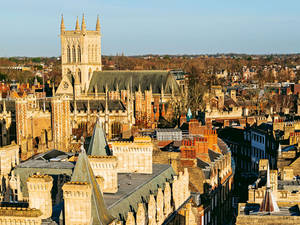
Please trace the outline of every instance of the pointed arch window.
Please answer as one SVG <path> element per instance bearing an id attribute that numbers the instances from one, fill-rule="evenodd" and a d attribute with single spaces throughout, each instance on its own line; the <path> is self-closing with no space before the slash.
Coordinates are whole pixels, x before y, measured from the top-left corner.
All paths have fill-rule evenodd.
<path id="1" fill-rule="evenodd" d="M 72 51 L 72 62 L 76 62 L 76 51 L 75 46 L 73 46 Z"/>
<path id="2" fill-rule="evenodd" d="M 71 61 L 71 51 L 70 46 L 67 46 L 67 62 L 70 63 Z"/>
<path id="3" fill-rule="evenodd" d="M 78 76 L 80 84 L 82 82 L 81 71 L 79 68 L 78 72 Z"/>
<path id="4" fill-rule="evenodd" d="M 88 62 L 91 62 L 91 47 L 92 46 L 88 45 Z"/>
<path id="5" fill-rule="evenodd" d="M 78 47 L 78 52 L 77 50 L 78 58 L 78 62 L 81 62 L 81 49 L 79 45 Z"/>
<path id="6" fill-rule="evenodd" d="M 91 48 L 91 62 L 94 62 L 94 45 L 92 45 Z"/>

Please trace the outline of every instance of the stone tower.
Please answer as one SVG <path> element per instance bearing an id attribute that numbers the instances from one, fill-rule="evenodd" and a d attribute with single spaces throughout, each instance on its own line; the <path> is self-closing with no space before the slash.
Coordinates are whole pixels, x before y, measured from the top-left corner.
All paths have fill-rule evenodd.
<path id="1" fill-rule="evenodd" d="M 51 191 L 53 184 L 53 179 L 51 176 L 45 175 L 32 175 L 32 176 L 28 178 L 27 183 L 28 192 L 29 196 L 29 208 L 33 208 L 41 210 L 42 214 L 41 218 L 44 219 L 51 217 L 52 213 L 52 206 Z"/>
<path id="2" fill-rule="evenodd" d="M 68 225 L 74 225 L 79 224 L 86 225 L 93 224 L 91 223 L 92 217 L 92 209 L 91 196 L 92 192 L 91 185 L 85 182 L 69 182 L 65 184 L 64 184 L 63 188 L 65 205 L 65 224 Z"/>
<path id="3" fill-rule="evenodd" d="M 70 112 L 70 102 L 67 97 L 68 96 L 64 96 L 62 97 L 57 97 L 53 99 L 52 104 L 52 122 L 53 132 L 54 148 L 62 150 L 67 151 L 70 140 L 71 134 Z"/>
<path id="4" fill-rule="evenodd" d="M 100 25 L 99 16 L 97 19 L 96 26 L 96 30 L 87 30 L 84 16 L 83 14 L 81 27 L 80 29 L 79 24 L 78 17 L 76 23 L 75 30 L 65 30 L 64 20 L 62 16 L 61 21 L 61 50 L 62 72 L 62 76 L 63 78 L 69 74 L 72 79 L 72 82 L 74 86 L 75 95 L 79 95 L 80 93 L 84 92 L 88 89 L 91 78 L 94 71 L 98 71 L 102 70 L 101 55 L 101 40 Z"/>

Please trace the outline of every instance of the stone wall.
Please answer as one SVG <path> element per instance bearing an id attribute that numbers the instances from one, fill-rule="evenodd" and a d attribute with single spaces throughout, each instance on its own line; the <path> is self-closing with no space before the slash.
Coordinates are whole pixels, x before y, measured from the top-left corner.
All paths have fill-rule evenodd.
<path id="1" fill-rule="evenodd" d="M 118 186 L 117 165 L 117 158 L 114 156 L 89 156 L 89 161 L 92 168 L 95 176 L 97 177 L 99 176 L 103 178 L 102 189 L 101 187 L 102 192 L 107 193 L 116 193 L 118 190 Z"/>
<path id="2" fill-rule="evenodd" d="M 90 225 L 91 223 L 91 195 L 92 193 L 90 184 L 81 182 L 67 182 L 63 187 L 64 204 L 65 210 L 65 224 L 68 225 L 75 225 L 79 224 L 84 225 Z"/>
<path id="3" fill-rule="evenodd" d="M 151 143 L 135 141 L 133 142 L 114 142 L 111 144 L 112 148 L 113 155 L 117 157 L 118 161 L 118 172 L 121 173 L 144 173 L 151 174 L 152 172 L 152 158 L 153 144 Z"/>
<path id="4" fill-rule="evenodd" d="M 51 217 L 52 213 L 52 204 L 51 191 L 53 184 L 53 179 L 51 176 L 45 175 L 32 175 L 32 176 L 28 178 L 27 183 L 28 192 L 29 196 L 29 207 L 32 208 L 39 209 L 42 213 L 41 219 L 45 219 Z"/>

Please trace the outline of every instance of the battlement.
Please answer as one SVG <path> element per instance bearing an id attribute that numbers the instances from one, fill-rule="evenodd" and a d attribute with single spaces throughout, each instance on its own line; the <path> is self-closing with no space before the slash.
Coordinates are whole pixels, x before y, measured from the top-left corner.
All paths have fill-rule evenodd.
<path id="1" fill-rule="evenodd" d="M 89 183 L 85 182 L 68 182 L 63 185 L 63 187 L 64 197 L 69 198 L 85 198 L 88 196 L 86 195 L 91 195 L 91 186 Z"/>
<path id="2" fill-rule="evenodd" d="M 11 217 L 15 216 L 16 217 L 39 217 L 43 214 L 42 213 L 40 210 L 32 208 L 13 207 L 0 207 L 0 218 L 4 216 Z"/>
<path id="3" fill-rule="evenodd" d="M 152 139 L 148 136 L 136 136 L 138 137 L 134 137 L 134 142 L 137 143 L 141 143 L 146 142 L 147 143 L 151 143 Z"/>
<path id="4" fill-rule="evenodd" d="M 42 175 L 37 174 L 30 176 L 27 180 L 27 182 L 33 183 L 37 183 L 40 184 L 40 182 L 52 182 L 53 180 L 53 178 L 51 176 L 47 175 Z"/>

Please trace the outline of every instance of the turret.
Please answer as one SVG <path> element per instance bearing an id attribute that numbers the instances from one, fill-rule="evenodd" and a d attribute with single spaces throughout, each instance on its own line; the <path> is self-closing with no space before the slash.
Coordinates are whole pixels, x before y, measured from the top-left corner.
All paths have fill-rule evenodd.
<path id="1" fill-rule="evenodd" d="M 52 213 L 52 204 L 51 191 L 53 184 L 53 179 L 51 176 L 45 175 L 32 175 L 32 176 L 28 178 L 27 183 L 28 192 L 29 196 L 29 208 L 33 208 L 41 210 L 42 214 L 42 219 L 45 219 L 51 217 Z"/>
<path id="2" fill-rule="evenodd" d="M 83 33 L 86 33 L 86 25 L 84 15 L 83 13 L 82 22 L 81 29 Z"/>
<path id="3" fill-rule="evenodd" d="M 61 25 L 60 30 L 61 28 L 61 33 L 66 30 L 65 29 L 65 28 L 63 14 L 61 17 Z"/>
<path id="4" fill-rule="evenodd" d="M 96 32 L 97 30 L 100 34 L 100 23 L 99 16 L 97 16 L 96 28 Z"/>

